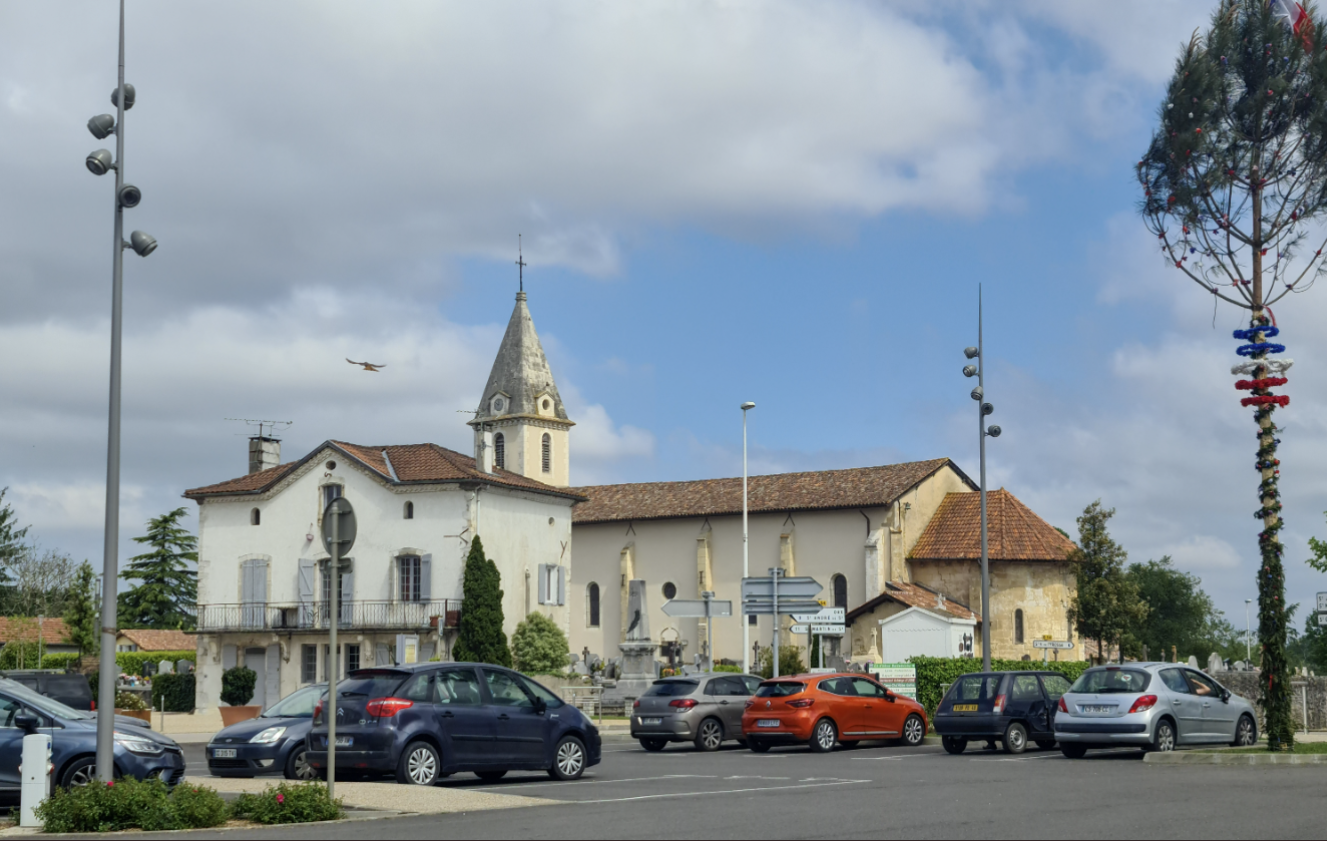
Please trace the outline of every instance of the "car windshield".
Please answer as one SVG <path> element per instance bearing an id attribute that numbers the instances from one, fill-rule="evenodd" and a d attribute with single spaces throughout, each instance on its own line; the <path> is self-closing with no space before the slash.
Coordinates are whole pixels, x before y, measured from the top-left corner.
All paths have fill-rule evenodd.
<path id="1" fill-rule="evenodd" d="M 804 684 L 799 682 L 788 682 L 771 682 L 762 684 L 758 689 L 756 693 L 756 697 L 784 697 L 794 695 L 800 693 L 804 688 Z"/>
<path id="2" fill-rule="evenodd" d="M 402 682 L 407 677 L 407 673 L 391 670 L 365 670 L 352 673 L 338 684 L 337 692 L 340 697 L 355 697 L 362 696 L 370 698 L 388 697 Z"/>
<path id="3" fill-rule="evenodd" d="M 949 693 L 949 700 L 957 702 L 964 702 L 990 700 L 996 697 L 1001 678 L 999 675 L 968 675 L 959 679 Z"/>
<path id="4" fill-rule="evenodd" d="M 695 681 L 657 681 L 645 692 L 645 696 L 686 696 L 692 694 L 697 688 L 699 684 Z"/>
<path id="5" fill-rule="evenodd" d="M 1141 670 L 1115 667 L 1109 667 L 1102 669 L 1092 669 L 1085 672 L 1072 685 L 1069 692 L 1081 694 L 1138 693 L 1146 689 L 1150 681 L 1150 674 Z"/>
<path id="6" fill-rule="evenodd" d="M 14 681 L 9 681 L 2 686 L 5 692 L 20 700 L 24 703 L 49 716 L 69 720 L 86 720 L 95 718 L 95 714 L 76 710 L 48 697 L 44 696 L 29 688 Z"/>
<path id="7" fill-rule="evenodd" d="M 261 717 L 267 717 L 271 718 L 284 717 L 311 718 L 315 706 L 320 698 L 325 694 L 326 685 L 316 685 L 300 689 L 279 701 L 261 713 Z"/>

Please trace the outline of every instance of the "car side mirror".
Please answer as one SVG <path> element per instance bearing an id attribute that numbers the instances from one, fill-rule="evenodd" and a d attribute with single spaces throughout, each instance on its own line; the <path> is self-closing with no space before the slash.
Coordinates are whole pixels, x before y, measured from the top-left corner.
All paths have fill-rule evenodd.
<path id="1" fill-rule="evenodd" d="M 547 703 L 541 698 L 537 697 L 533 699 L 533 708 L 536 713 L 542 713 L 546 711 L 547 707 Z"/>
<path id="2" fill-rule="evenodd" d="M 1222 703 L 1228 703 L 1231 697 L 1231 693 L 1227 690 L 1223 690 L 1221 697 Z"/>
<path id="3" fill-rule="evenodd" d="M 17 714 L 14 719 L 14 725 L 26 734 L 30 735 L 35 734 L 40 723 L 40 721 L 37 716 L 26 710 Z"/>

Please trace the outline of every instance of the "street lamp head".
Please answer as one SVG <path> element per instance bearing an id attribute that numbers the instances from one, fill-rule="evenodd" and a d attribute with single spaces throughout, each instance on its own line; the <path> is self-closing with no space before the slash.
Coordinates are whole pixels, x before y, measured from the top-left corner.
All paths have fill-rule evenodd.
<path id="1" fill-rule="evenodd" d="M 124 84 L 125 94 L 124 110 L 128 110 L 132 108 L 135 102 L 135 90 L 133 85 L 126 83 Z M 112 91 L 111 98 L 112 104 L 118 107 L 119 103 L 118 88 Z"/>
<path id="2" fill-rule="evenodd" d="M 964 351 L 965 357 L 970 359 L 977 358 L 979 354 L 978 348 L 974 347 L 967 347 Z"/>
<path id="3" fill-rule="evenodd" d="M 963 367 L 962 371 L 965 377 L 972 377 L 978 374 L 978 368 L 974 365 L 968 365 Z"/>
<path id="4" fill-rule="evenodd" d="M 981 409 L 983 416 L 988 416 L 994 412 L 994 407 L 992 403 L 987 402 L 982 404 Z"/>
<path id="5" fill-rule="evenodd" d="M 1002 430 L 998 425 L 992 425 L 987 429 L 987 434 L 994 438 L 998 438 L 1001 434 Z"/>
<path id="6" fill-rule="evenodd" d="M 740 408 L 744 411 L 754 408 L 756 404 L 750 401 L 742 403 Z"/>
<path id="7" fill-rule="evenodd" d="M 141 257 L 145 257 L 152 253 L 157 247 L 157 242 L 153 236 L 141 231 L 133 231 L 130 235 L 130 247 Z"/>
<path id="8" fill-rule="evenodd" d="M 119 201 L 121 206 L 127 208 L 132 208 L 137 206 L 141 201 L 142 196 L 140 190 L 136 186 L 129 184 L 124 184 L 119 191 Z"/>
<path id="9" fill-rule="evenodd" d="M 982 400 L 983 394 L 983 390 L 980 385 L 972 390 L 971 395 L 972 399 L 978 401 Z"/>
<path id="10" fill-rule="evenodd" d="M 89 154 L 86 159 L 86 165 L 89 171 L 98 176 L 106 174 L 110 170 L 114 168 L 114 162 L 111 154 L 108 150 L 100 149 Z"/>
<path id="11" fill-rule="evenodd" d="M 96 139 L 103 139 L 115 132 L 115 119 L 112 115 L 106 114 L 101 114 L 90 119 L 87 125 L 90 132 Z"/>

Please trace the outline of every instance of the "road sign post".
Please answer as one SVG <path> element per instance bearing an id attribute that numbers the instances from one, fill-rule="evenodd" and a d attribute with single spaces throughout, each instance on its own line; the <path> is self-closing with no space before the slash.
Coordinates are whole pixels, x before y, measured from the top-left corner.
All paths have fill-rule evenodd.
<path id="1" fill-rule="evenodd" d="M 1048 662 L 1049 650 L 1072 650 L 1075 646 L 1074 642 L 1046 639 L 1034 640 L 1032 643 L 1033 649 L 1043 649 L 1043 663 Z"/>
<path id="2" fill-rule="evenodd" d="M 328 723 L 327 772 L 328 796 L 334 799 L 337 704 L 337 681 L 339 661 L 338 639 L 341 556 L 353 547 L 356 535 L 356 520 L 353 508 L 345 497 L 339 497 L 328 504 L 323 515 L 323 544 L 331 556 L 328 568 L 329 584 L 329 648 L 327 669 L 328 675 L 328 703 L 324 708 Z"/>
<path id="3" fill-rule="evenodd" d="M 704 591 L 700 600 L 675 599 L 665 602 L 661 609 L 666 615 L 678 618 L 703 618 L 706 623 L 706 648 L 709 671 L 713 672 L 712 629 L 712 619 L 718 617 L 732 617 L 732 602 L 728 600 L 716 600 L 712 591 Z"/>

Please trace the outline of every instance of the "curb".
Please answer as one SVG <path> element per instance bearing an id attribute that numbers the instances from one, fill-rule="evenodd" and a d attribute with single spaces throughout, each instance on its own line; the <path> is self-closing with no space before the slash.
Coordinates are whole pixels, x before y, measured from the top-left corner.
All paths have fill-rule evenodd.
<path id="1" fill-rule="evenodd" d="M 1282 754 L 1269 752 L 1263 753 L 1237 753 L 1215 752 L 1209 753 L 1186 751 L 1172 751 L 1168 752 L 1148 752 L 1143 759 L 1144 763 L 1174 765 L 1327 765 L 1327 754 Z"/>

